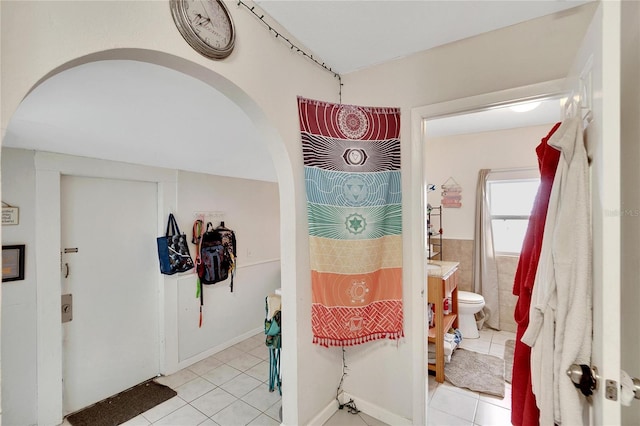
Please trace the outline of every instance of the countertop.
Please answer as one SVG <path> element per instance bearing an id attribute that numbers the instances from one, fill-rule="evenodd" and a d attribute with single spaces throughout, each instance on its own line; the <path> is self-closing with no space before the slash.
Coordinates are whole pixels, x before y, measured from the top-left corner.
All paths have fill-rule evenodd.
<path id="1" fill-rule="evenodd" d="M 431 260 L 426 264 L 427 270 L 427 275 L 436 277 L 445 278 L 449 275 L 459 266 L 459 262 L 449 261 L 443 261 Z"/>

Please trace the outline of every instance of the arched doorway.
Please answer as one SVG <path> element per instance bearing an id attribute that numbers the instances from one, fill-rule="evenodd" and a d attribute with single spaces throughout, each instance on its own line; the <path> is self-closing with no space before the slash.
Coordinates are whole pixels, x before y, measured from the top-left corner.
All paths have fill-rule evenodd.
<path id="1" fill-rule="evenodd" d="M 35 237 L 38 260 L 36 267 L 38 279 L 36 286 L 38 313 L 36 322 L 38 351 L 36 367 L 38 372 L 37 381 L 38 394 L 49 396 L 40 400 L 37 407 L 39 423 L 48 424 L 55 423 L 61 414 L 60 364 L 61 352 L 59 317 L 60 286 L 58 281 L 59 273 L 59 235 L 39 232 L 43 229 L 59 229 L 59 216 L 45 213 L 59 211 L 59 188 L 56 205 L 55 186 L 45 189 L 51 182 L 52 172 L 42 170 L 37 179 L 40 184 L 37 194 L 46 195 L 44 199 L 38 201 L 39 207 L 36 217 L 37 228 Z M 51 72 L 36 84 L 24 101 L 36 94 L 38 88 L 52 78 L 79 70 L 84 65 L 121 61 L 125 63 L 135 62 L 149 65 L 148 71 L 163 67 L 207 86 L 232 103 L 236 109 L 245 115 L 245 119 L 255 126 L 267 148 L 263 150 L 259 160 L 264 161 L 266 155 L 272 158 L 280 187 L 281 222 L 284 226 L 284 217 L 292 213 L 285 213 L 286 206 L 293 206 L 291 191 L 282 191 L 282 185 L 291 186 L 292 177 L 282 142 L 257 105 L 240 88 L 211 70 L 178 57 L 161 53 L 131 49 L 121 49 L 90 55 L 68 63 Z M 79 140 L 72 140 L 65 153 L 100 158 L 100 154 L 74 152 L 71 147 L 78 146 Z M 193 139 L 187 138 L 179 143 L 183 151 L 198 151 Z M 245 167 L 235 166 L 236 170 L 255 171 L 256 167 L 246 166 L 250 153 L 244 152 L 241 159 Z M 173 367 L 170 360 L 173 355 L 169 349 L 164 356 L 165 367 L 170 371 Z M 292 256 L 286 252 L 294 250 L 292 244 L 282 244 L 281 256 Z M 287 273 L 282 270 L 282 288 L 287 288 Z M 173 190 L 169 185 L 160 190 L 161 194 L 168 195 Z M 5 141 L 14 136 L 10 125 Z M 55 107 L 49 106 L 49 113 L 55 114 Z M 244 150 L 256 154 L 258 148 Z M 167 323 L 159 325 L 167 333 Z M 97 84 L 104 83 L 103 79 L 92 83 Z M 110 160 L 121 160 L 110 156 Z"/>

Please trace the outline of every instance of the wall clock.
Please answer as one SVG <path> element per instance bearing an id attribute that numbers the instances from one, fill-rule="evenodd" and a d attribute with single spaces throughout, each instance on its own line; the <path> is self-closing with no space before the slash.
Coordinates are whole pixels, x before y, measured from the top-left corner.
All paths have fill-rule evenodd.
<path id="1" fill-rule="evenodd" d="M 213 59 L 223 59 L 230 55 L 234 47 L 235 41 L 235 31 L 233 21 L 229 12 L 222 0 L 170 0 L 170 6 L 173 19 L 180 33 L 190 46 L 203 56 Z"/>

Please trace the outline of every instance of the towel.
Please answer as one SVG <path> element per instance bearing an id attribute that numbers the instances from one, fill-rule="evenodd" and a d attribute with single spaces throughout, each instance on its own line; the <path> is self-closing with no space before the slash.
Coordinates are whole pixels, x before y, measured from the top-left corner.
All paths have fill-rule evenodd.
<path id="1" fill-rule="evenodd" d="M 435 354 L 431 354 L 431 353 L 429 354 L 428 363 L 433 364 L 437 363 L 436 362 L 436 359 Z M 445 363 L 449 363 L 451 360 L 451 355 L 445 355 L 444 358 Z"/>
<path id="2" fill-rule="evenodd" d="M 531 297 L 534 286 L 535 277 L 539 261 L 550 195 L 560 155 L 559 151 L 548 145 L 548 141 L 561 124 L 556 122 L 546 137 L 542 139 L 536 150 L 541 177 L 541 181 L 531 214 L 516 272 L 514 281 L 513 294 L 518 297 L 514 315 L 517 325 L 512 376 L 512 402 L 511 416 L 512 424 L 516 426 L 538 426 L 540 415 L 535 396 L 532 391 L 531 374 L 531 348 L 522 342 L 521 338 L 528 326 Z"/>
<path id="3" fill-rule="evenodd" d="M 457 348 L 458 344 L 454 342 L 445 341 L 444 344 L 444 352 L 445 356 L 450 356 L 456 348 Z M 436 347 L 435 343 L 429 343 L 428 346 L 428 353 L 430 357 L 434 354 L 435 357 Z"/>
<path id="4" fill-rule="evenodd" d="M 267 297 L 267 311 L 266 320 L 268 321 L 272 319 L 276 312 L 281 311 L 281 295 L 272 294 Z"/>

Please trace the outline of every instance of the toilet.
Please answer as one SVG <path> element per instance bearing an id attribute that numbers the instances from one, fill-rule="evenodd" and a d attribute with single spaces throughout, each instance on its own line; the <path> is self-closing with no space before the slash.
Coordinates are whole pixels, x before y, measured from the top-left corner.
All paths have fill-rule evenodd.
<path id="1" fill-rule="evenodd" d="M 475 314 L 482 310 L 485 305 L 485 301 L 482 295 L 465 291 L 458 291 L 458 327 L 464 339 L 471 338 L 469 339 L 479 338 L 479 332 L 475 318 Z"/>

